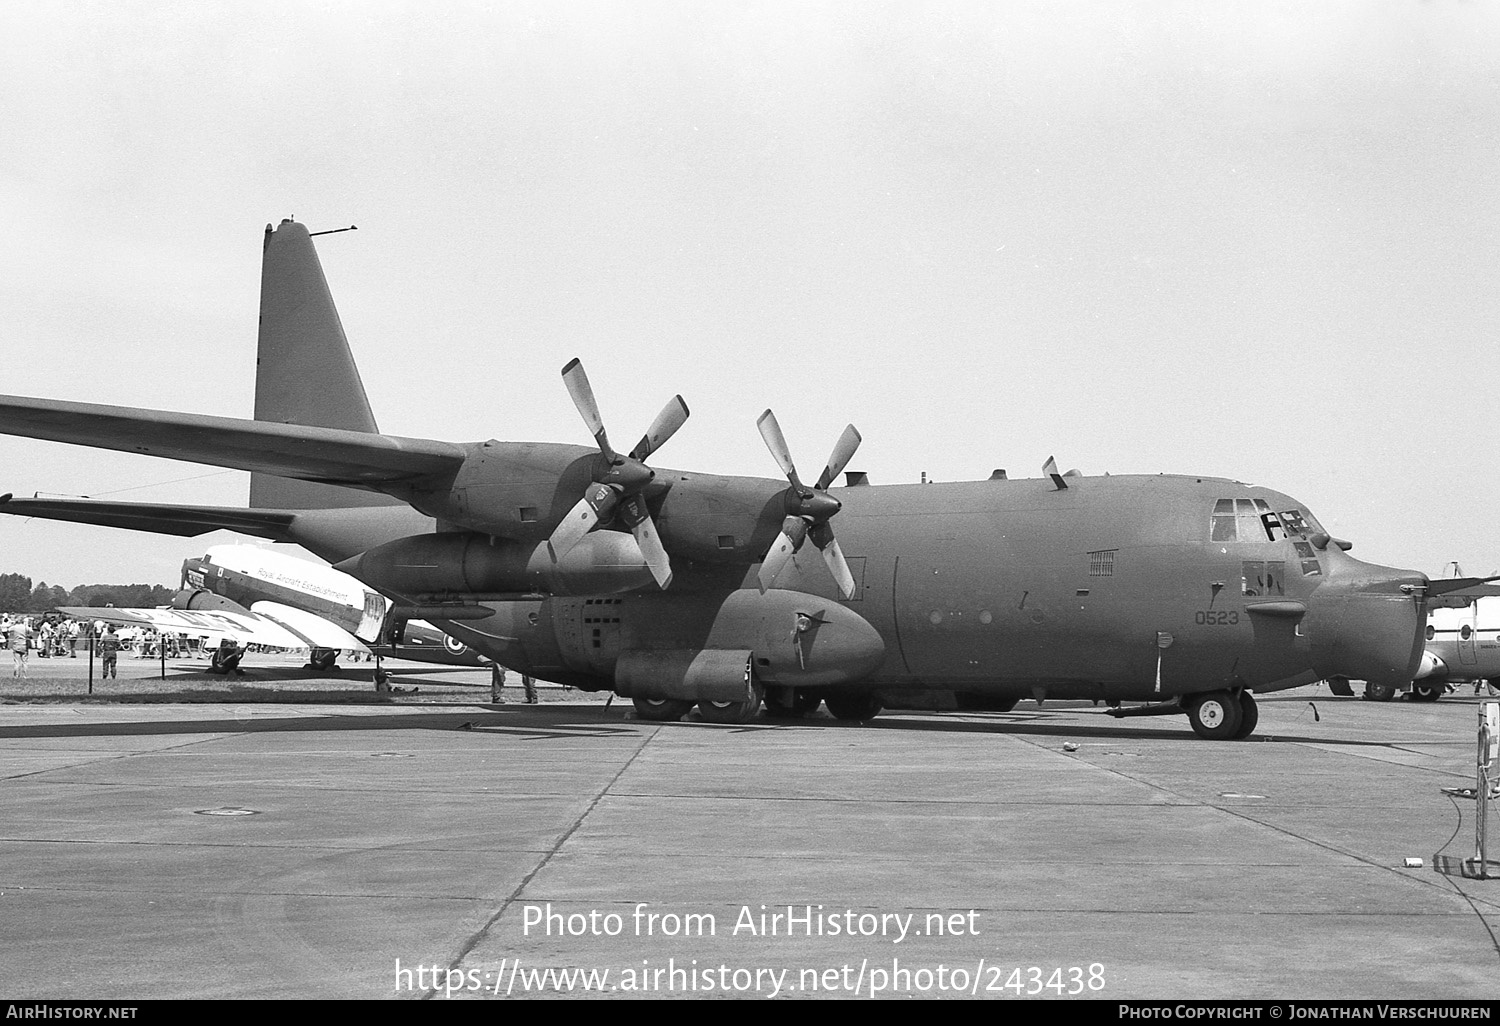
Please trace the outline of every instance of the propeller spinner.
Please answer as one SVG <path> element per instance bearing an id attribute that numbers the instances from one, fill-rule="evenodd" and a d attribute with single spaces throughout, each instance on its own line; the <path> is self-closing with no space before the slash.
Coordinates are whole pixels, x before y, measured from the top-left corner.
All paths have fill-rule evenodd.
<path id="1" fill-rule="evenodd" d="M 826 489 L 852 458 L 862 439 L 858 431 L 851 425 L 847 426 L 835 446 L 815 486 L 809 489 L 799 478 L 783 435 L 773 412 L 767 409 L 757 421 L 757 426 L 768 448 L 792 486 L 785 494 L 786 517 L 779 537 L 765 557 L 758 573 L 758 581 L 762 592 L 771 587 L 781 570 L 808 538 L 819 549 L 844 598 L 851 599 L 855 591 L 854 579 L 828 521 L 842 508 L 842 504 L 827 493 Z"/>
<path id="2" fill-rule="evenodd" d="M 605 459 L 604 470 L 596 476 L 580 500 L 564 518 L 548 540 L 555 558 L 560 558 L 598 524 L 617 514 L 634 536 L 659 587 L 665 590 L 672 580 L 671 564 L 641 494 L 656 475 L 642 462 L 675 434 L 690 414 L 680 394 L 669 401 L 627 457 L 612 450 L 592 389 L 580 360 L 575 357 L 561 370 L 565 385 Z"/>

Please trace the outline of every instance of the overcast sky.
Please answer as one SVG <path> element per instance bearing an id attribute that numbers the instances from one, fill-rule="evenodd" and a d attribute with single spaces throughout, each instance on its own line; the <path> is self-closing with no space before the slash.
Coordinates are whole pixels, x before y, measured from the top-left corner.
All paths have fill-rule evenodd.
<path id="1" fill-rule="evenodd" d="M 317 242 L 382 430 L 454 441 L 489 439 L 591 442 L 558 374 L 570 357 L 583 357 L 613 438 L 635 438 L 674 392 L 695 412 L 655 462 L 681 470 L 778 476 L 753 422 L 774 407 L 800 465 L 818 467 L 847 421 L 865 435 L 853 466 L 881 482 L 1038 475 L 1048 455 L 1087 474 L 1176 472 L 1233 477 L 1293 494 L 1365 559 L 1437 573 L 1452 559 L 1472 574 L 1500 568 L 1500 456 L 1492 439 L 1500 256 L 1500 5 L 1479 2 L 1045 3 L 38 3 L 9 0 L 0 10 L 1 392 L 250 417 L 262 228 L 293 214 L 313 230 L 360 226 Z M 243 505 L 247 474 L 0 436 L 0 491 Z M 0 569 L 56 584 L 174 580 L 181 559 L 231 535 L 184 540 L 0 516 Z"/>

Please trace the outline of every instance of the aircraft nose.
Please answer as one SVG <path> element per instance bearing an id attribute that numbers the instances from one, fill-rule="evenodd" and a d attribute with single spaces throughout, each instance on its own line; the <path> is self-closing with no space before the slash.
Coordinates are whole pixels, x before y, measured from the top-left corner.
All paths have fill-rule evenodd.
<path id="1" fill-rule="evenodd" d="M 1421 661 L 1426 618 L 1423 598 L 1429 579 L 1421 573 L 1360 563 L 1350 559 L 1340 572 L 1321 583 L 1311 597 L 1304 628 L 1311 642 L 1314 669 L 1323 677 L 1345 677 L 1401 688 L 1415 678 Z"/>

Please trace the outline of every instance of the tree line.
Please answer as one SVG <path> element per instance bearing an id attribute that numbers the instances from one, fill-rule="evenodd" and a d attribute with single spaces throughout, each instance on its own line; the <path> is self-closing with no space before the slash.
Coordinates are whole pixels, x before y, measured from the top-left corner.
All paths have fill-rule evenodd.
<path id="1" fill-rule="evenodd" d="M 33 587 L 31 578 L 23 574 L 0 574 L 0 611 L 39 613 L 61 606 L 145 608 L 169 604 L 176 589 L 159 585 L 133 584 L 101 584 L 81 585 L 70 590 L 42 582 Z"/>

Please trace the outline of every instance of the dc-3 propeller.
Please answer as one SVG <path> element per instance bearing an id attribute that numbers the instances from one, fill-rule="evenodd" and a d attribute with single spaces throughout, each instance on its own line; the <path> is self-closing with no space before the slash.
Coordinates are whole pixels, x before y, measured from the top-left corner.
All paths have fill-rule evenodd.
<path id="1" fill-rule="evenodd" d="M 605 461 L 582 497 L 548 539 L 555 559 L 560 558 L 597 525 L 615 515 L 630 529 L 659 587 L 666 590 L 672 579 L 671 563 L 641 495 L 656 475 L 643 461 L 665 443 L 689 417 L 689 409 L 680 394 L 669 401 L 627 457 L 611 449 L 595 398 L 579 358 L 574 358 L 562 369 L 562 377 L 575 405 L 595 439 Z"/>
<path id="2" fill-rule="evenodd" d="M 771 454 L 792 485 L 784 495 L 786 514 L 781 534 L 762 562 L 758 577 L 761 591 L 771 587 L 779 573 L 808 538 L 819 549 L 844 598 L 851 599 L 855 591 L 854 579 L 828 521 L 842 508 L 842 504 L 827 493 L 827 488 L 852 458 L 862 439 L 858 431 L 851 425 L 847 426 L 837 442 L 815 486 L 809 489 L 799 478 L 783 435 L 773 412 L 768 409 L 757 419 L 757 427 Z"/>

